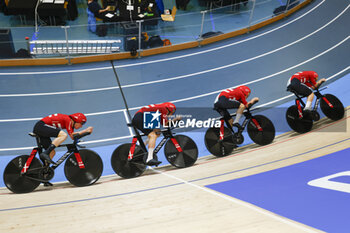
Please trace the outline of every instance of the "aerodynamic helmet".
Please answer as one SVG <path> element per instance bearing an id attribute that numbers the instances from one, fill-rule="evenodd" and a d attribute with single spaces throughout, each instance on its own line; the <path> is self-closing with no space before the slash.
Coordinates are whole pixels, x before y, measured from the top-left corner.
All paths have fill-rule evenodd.
<path id="1" fill-rule="evenodd" d="M 246 97 L 247 96 L 250 95 L 251 91 L 249 87 L 242 85 L 243 86 L 239 86 L 238 89 L 240 89 L 243 93 Z"/>
<path id="2" fill-rule="evenodd" d="M 69 115 L 72 120 L 77 123 L 85 124 L 87 120 L 86 116 L 84 114 L 80 113 L 75 113 L 70 115 Z"/>

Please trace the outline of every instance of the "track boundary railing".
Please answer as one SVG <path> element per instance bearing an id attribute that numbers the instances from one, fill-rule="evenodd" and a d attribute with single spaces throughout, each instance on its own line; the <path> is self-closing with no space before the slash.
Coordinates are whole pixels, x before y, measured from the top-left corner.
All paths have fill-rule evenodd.
<path id="1" fill-rule="evenodd" d="M 212 37 L 184 43 L 180 44 L 173 45 L 144 50 L 140 50 L 138 53 L 138 56 L 133 55 L 129 52 L 125 52 L 109 54 L 86 56 L 72 57 L 66 58 L 37 58 L 15 59 L 2 59 L 0 65 L 0 66 L 30 66 L 53 65 L 63 65 L 76 64 L 105 61 L 127 59 L 143 57 L 183 50 L 202 46 L 220 41 L 248 33 L 266 26 L 283 19 L 287 17 L 297 11 L 301 9 L 313 1 L 314 0 L 306 0 L 289 10 L 282 14 L 280 14 L 269 19 L 250 26 L 246 28 L 218 35 Z"/>

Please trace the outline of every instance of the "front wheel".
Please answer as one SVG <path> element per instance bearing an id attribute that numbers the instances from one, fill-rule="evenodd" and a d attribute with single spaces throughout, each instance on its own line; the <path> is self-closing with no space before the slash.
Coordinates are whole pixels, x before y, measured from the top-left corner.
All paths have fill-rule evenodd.
<path id="1" fill-rule="evenodd" d="M 252 117 L 253 118 L 249 121 L 247 129 L 249 137 L 257 144 L 261 145 L 265 145 L 269 144 L 274 140 L 275 136 L 275 128 L 272 122 L 266 117 L 262 115 L 257 115 Z"/>
<path id="2" fill-rule="evenodd" d="M 233 136 L 231 131 L 226 127 L 224 127 L 224 135 L 222 140 L 220 140 L 220 128 L 210 128 L 206 131 L 204 141 L 205 139 L 205 144 L 208 151 L 215 156 L 220 157 L 226 156 L 230 154 L 236 146 L 236 145 L 233 140 Z"/>
<path id="3" fill-rule="evenodd" d="M 127 143 L 121 145 L 115 149 L 111 157 L 111 164 L 113 169 L 115 173 L 124 178 L 132 178 L 140 176 L 146 169 L 147 166 L 143 163 L 143 157 L 144 153 L 140 146 L 136 145 L 135 148 L 133 158 L 132 160 L 128 160 L 128 155 L 132 144 L 131 143 Z"/>
<path id="4" fill-rule="evenodd" d="M 170 164 L 176 167 L 181 168 L 192 166 L 196 161 L 198 157 L 198 150 L 197 146 L 193 140 L 189 137 L 184 135 L 177 135 L 174 137 L 178 144 L 179 145 L 175 145 L 173 141 L 170 138 L 165 145 L 164 152 L 166 158 Z M 178 152 L 177 146 L 180 146 L 182 152 Z"/>
<path id="5" fill-rule="evenodd" d="M 345 112 L 344 107 L 342 103 L 336 96 L 329 94 L 325 94 L 323 98 L 321 98 L 320 106 L 323 113 L 329 118 L 335 121 L 343 118 Z"/>
<path id="6" fill-rule="evenodd" d="M 72 184 L 79 187 L 92 185 L 99 179 L 102 174 L 103 170 L 103 165 L 102 160 L 99 155 L 95 152 L 87 149 L 83 149 L 79 151 L 81 159 L 82 164 L 79 164 L 79 158 L 78 161 L 75 154 L 70 155 L 68 159 L 66 160 L 64 169 L 65 175 L 68 181 Z"/>
<path id="7" fill-rule="evenodd" d="M 305 133 L 311 130 L 313 125 L 313 121 L 309 115 L 305 114 L 304 114 L 303 118 L 300 119 L 299 116 L 298 109 L 296 105 L 291 105 L 287 110 L 286 115 L 286 119 L 289 126 L 295 131 L 299 133 Z"/>
<path id="8" fill-rule="evenodd" d="M 7 188 L 11 191 L 15 193 L 29 193 L 35 189 L 39 186 L 41 182 L 36 179 L 39 179 L 39 175 L 42 165 L 40 161 L 35 156 L 33 159 L 26 173 L 22 175 L 21 172 L 22 169 L 29 157 L 28 155 L 21 155 L 11 160 L 6 167 L 4 171 L 3 178 L 5 184 Z"/>

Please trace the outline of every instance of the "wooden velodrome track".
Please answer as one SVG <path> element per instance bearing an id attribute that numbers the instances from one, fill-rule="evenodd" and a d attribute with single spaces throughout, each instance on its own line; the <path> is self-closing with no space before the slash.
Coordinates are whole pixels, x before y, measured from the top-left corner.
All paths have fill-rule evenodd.
<path id="1" fill-rule="evenodd" d="M 282 217 L 255 206 L 204 187 L 206 185 L 247 176 L 302 162 L 341 150 L 349 147 L 349 111 L 341 121 L 333 122 L 325 118 L 315 124 L 312 132 L 301 134 L 290 132 L 278 136 L 272 144 L 262 147 L 253 144 L 237 149 L 234 154 L 221 158 L 216 158 L 211 155 L 200 158 L 194 166 L 184 169 L 178 169 L 168 166 L 148 170 L 140 177 L 132 179 L 123 179 L 115 175 L 103 177 L 93 186 L 77 188 L 67 182 L 55 184 L 54 188 L 46 188 L 41 185 L 35 192 L 21 195 L 12 194 L 5 188 L 0 188 L 0 201 L 1 205 L 0 220 L 0 232 L 135 232 L 320 232 L 315 229 Z M 346 121 L 347 131 L 340 130 Z"/>
<path id="2" fill-rule="evenodd" d="M 116 175 L 102 177 L 97 183 L 89 187 L 75 187 L 67 182 L 57 183 L 51 188 L 46 188 L 41 185 L 32 193 L 19 195 L 13 194 L 6 188 L 0 188 L 0 232 L 99 232 L 103 233 L 118 232 L 264 232 L 319 232 L 319 230 L 284 217 L 233 197 L 212 190 L 205 186 L 240 178 L 273 170 L 324 156 L 349 147 L 349 109 L 347 114 L 342 120 L 335 122 L 326 119 L 322 119 L 314 125 L 312 132 L 302 135 L 292 132 L 288 132 L 277 137 L 272 144 L 263 147 L 253 144 L 242 147 L 234 151 L 232 155 L 222 158 L 217 158 L 211 155 L 200 158 L 194 166 L 184 169 L 178 169 L 168 166 L 148 170 L 142 176 L 132 179 L 123 179 Z M 338 67 L 336 73 L 345 67 Z M 343 56 L 343 62 L 349 56 Z M 330 69 L 324 65 L 320 68 Z M 329 71 L 331 76 L 336 72 Z"/>

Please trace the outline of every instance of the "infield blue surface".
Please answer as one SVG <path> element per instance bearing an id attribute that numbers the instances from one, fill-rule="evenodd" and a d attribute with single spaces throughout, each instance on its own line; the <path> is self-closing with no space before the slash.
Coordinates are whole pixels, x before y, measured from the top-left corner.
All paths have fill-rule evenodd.
<path id="1" fill-rule="evenodd" d="M 350 193 L 316 187 L 308 185 L 309 181 L 341 172 L 350 171 L 350 148 L 322 157 L 301 163 L 267 172 L 239 179 L 228 181 L 207 186 L 207 187 L 225 194 L 253 204 L 260 207 L 285 217 L 327 232 L 349 232 L 350 226 L 349 216 L 350 202 Z M 349 184 L 350 183 L 349 176 L 342 176 L 332 179 L 332 181 Z"/>

